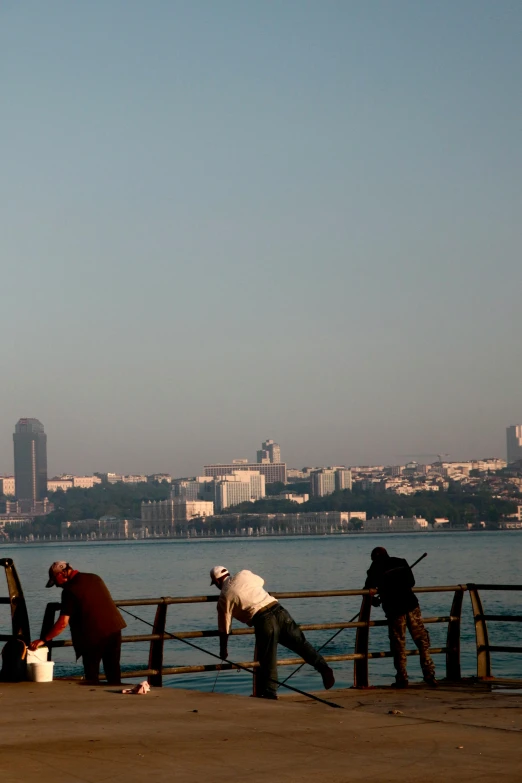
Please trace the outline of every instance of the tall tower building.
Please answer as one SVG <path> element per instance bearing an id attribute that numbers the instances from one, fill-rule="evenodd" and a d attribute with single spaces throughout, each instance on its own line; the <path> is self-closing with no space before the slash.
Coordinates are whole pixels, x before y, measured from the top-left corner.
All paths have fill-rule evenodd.
<path id="1" fill-rule="evenodd" d="M 47 494 L 47 438 L 43 426 L 39 420 L 32 418 L 21 418 L 16 425 L 13 436 L 14 448 L 15 488 L 17 499 L 36 501 L 45 498 Z"/>
<path id="2" fill-rule="evenodd" d="M 257 464 L 276 463 L 281 463 L 281 450 L 279 445 L 272 440 L 267 440 L 262 443 L 262 449 L 257 451 Z"/>
<path id="3" fill-rule="evenodd" d="M 522 459 L 522 425 L 513 425 L 508 427 L 506 431 L 507 439 L 507 463 L 509 464 Z"/>

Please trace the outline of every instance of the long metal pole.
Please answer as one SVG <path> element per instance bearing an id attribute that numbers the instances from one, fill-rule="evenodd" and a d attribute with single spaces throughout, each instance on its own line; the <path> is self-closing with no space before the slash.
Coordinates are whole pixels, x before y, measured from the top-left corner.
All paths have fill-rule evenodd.
<path id="1" fill-rule="evenodd" d="M 203 648 L 187 640 L 164 630 L 164 634 L 170 638 L 180 641 L 204 653 L 233 666 L 253 674 L 253 670 L 241 664 L 232 662 L 228 659 L 223 659 L 218 655 Z M 268 680 L 306 697 L 327 705 L 328 707 L 344 709 L 341 705 L 335 703 L 321 698 L 292 686 L 287 685 L 269 676 Z M 136 615 L 120 606 L 120 609 L 135 619 L 153 627 L 153 624 Z"/>
<path id="2" fill-rule="evenodd" d="M 341 628 L 316 651 L 319 652 L 338 636 L 345 629 Z M 298 667 L 291 673 L 282 681 L 281 685 L 285 685 L 285 683 L 299 671 L 305 664 L 303 663 Z M 423 559 L 428 556 L 426 552 L 409 567 L 412 569 Z M 348 622 L 350 623 L 354 622 L 360 613 L 360 609 Z"/>

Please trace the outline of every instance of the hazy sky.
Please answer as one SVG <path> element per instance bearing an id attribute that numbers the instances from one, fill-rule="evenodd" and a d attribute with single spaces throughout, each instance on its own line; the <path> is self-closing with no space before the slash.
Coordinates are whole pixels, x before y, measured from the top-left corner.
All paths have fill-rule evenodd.
<path id="1" fill-rule="evenodd" d="M 275 438 L 290 466 L 401 461 L 401 455 L 449 452 L 454 459 L 505 454 L 505 425 L 522 422 L 522 46 L 521 0 L 271 0 L 45 0 L 0 0 L 0 97 L 2 160 L 0 181 L 1 295 L 0 473 L 12 471 L 12 431 L 19 416 L 39 417 L 48 432 L 49 472 L 98 470 L 197 473 L 205 462 L 253 456 L 263 438 Z"/>

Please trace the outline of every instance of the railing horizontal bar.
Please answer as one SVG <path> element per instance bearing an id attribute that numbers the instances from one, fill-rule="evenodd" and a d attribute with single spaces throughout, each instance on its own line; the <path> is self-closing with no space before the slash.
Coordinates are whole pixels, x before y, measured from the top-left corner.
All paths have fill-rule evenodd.
<path id="1" fill-rule="evenodd" d="M 11 601 L 10 597 L 0 597 L 0 604 L 10 604 L 11 602 Z"/>
<path id="2" fill-rule="evenodd" d="M 518 616 L 510 615 L 483 615 L 483 619 L 488 621 L 509 622 L 522 622 L 522 615 Z"/>
<path id="3" fill-rule="evenodd" d="M 171 667 L 164 667 L 162 670 L 163 675 L 175 675 L 206 672 L 225 671 L 237 669 L 237 667 L 229 663 L 223 663 L 219 664 L 213 664 Z M 323 656 L 327 662 L 338 662 L 362 659 L 366 656 L 362 654 L 354 654 Z M 160 673 L 154 669 L 142 669 L 129 672 L 122 672 L 122 677 L 128 678 L 154 675 Z M 290 658 L 277 661 L 278 666 L 295 666 L 304 663 L 303 659 L 299 658 Z M 392 657 L 392 652 L 385 652 L 381 653 L 370 653 L 368 657 L 373 658 Z M 238 662 L 239 665 L 249 668 L 257 668 L 260 664 L 255 661 L 247 661 L 245 662 Z M 430 648 L 430 654 L 445 654 L 446 648 Z M 417 650 L 407 650 L 405 655 L 419 655 L 419 651 Z"/>
<path id="4" fill-rule="evenodd" d="M 167 597 L 124 600 L 118 600 L 115 602 L 117 606 L 155 606 L 159 604 L 212 603 L 218 602 L 219 594 L 207 596 Z M 271 595 L 275 598 L 279 599 L 300 598 L 346 597 L 363 596 L 369 594 L 369 590 L 360 589 L 358 590 L 340 590 L 318 591 L 290 592 L 272 592 Z M 447 592 L 464 591 L 467 589 L 466 585 L 449 585 L 451 586 L 429 587 L 418 587 L 413 591 L 417 593 L 438 592 Z"/>
<path id="5" fill-rule="evenodd" d="M 390 651 L 384 651 L 380 652 L 376 651 L 377 652 L 368 652 L 368 659 L 384 658 L 393 657 L 393 653 Z M 447 652 L 447 647 L 441 647 L 439 648 L 430 648 L 429 650 L 430 654 L 443 654 Z M 406 656 L 417 656 L 420 654 L 418 649 L 413 650 L 406 650 L 405 653 Z M 360 657 L 364 658 L 364 654 Z"/>
<path id="6" fill-rule="evenodd" d="M 488 590 L 511 591 L 518 591 L 522 590 L 522 585 L 510 585 L 488 584 L 474 584 L 474 587 L 479 590 Z"/>
<path id="7" fill-rule="evenodd" d="M 489 652 L 502 652 L 509 653 L 522 654 L 522 647 L 500 646 L 489 646 Z"/>
<path id="8" fill-rule="evenodd" d="M 341 623 L 309 624 L 303 624 L 299 627 L 304 631 L 345 629 L 367 627 L 384 627 L 388 625 L 387 620 L 379 620 L 381 621 L 359 622 L 360 621 Z M 219 636 L 219 630 L 214 630 L 191 631 L 176 631 L 175 636 L 181 639 L 200 638 L 214 638 Z M 152 634 L 134 635 L 130 635 L 122 637 L 122 643 L 134 643 L 154 641 L 162 639 L 162 634 Z M 432 623 L 444 623 L 448 622 L 452 619 L 457 619 L 447 616 L 440 617 L 426 617 L 422 619 L 425 624 Z M 59 641 L 49 642 L 48 646 L 53 648 L 68 647 L 72 646 L 72 640 L 57 640 Z M 253 635 L 254 629 L 249 628 L 232 630 L 230 635 Z M 166 633 L 163 637 L 165 641 L 176 641 Z M 5 640 L 12 638 L 6 635 Z M 0 640 L 4 640 L 4 636 L 0 636 Z"/>

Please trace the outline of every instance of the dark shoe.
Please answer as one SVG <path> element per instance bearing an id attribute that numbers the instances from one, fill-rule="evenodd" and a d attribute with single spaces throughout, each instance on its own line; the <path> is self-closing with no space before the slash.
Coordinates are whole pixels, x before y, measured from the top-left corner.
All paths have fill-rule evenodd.
<path id="1" fill-rule="evenodd" d="M 335 683 L 335 679 L 333 670 L 328 666 L 321 671 L 324 688 L 327 690 L 331 689 Z"/>
<path id="2" fill-rule="evenodd" d="M 409 683 L 407 679 L 398 679 L 393 683 L 392 683 L 390 687 L 396 689 L 404 689 L 408 687 Z"/>
<path id="3" fill-rule="evenodd" d="M 438 687 L 438 683 L 435 677 L 426 677 L 425 676 L 424 681 L 428 687 L 434 688 Z"/>

